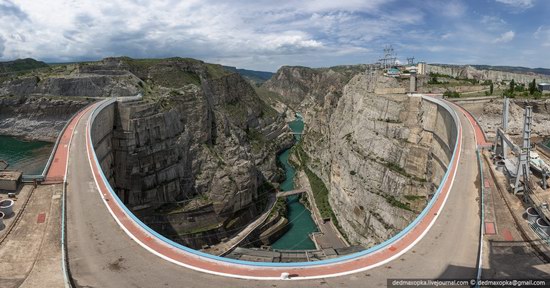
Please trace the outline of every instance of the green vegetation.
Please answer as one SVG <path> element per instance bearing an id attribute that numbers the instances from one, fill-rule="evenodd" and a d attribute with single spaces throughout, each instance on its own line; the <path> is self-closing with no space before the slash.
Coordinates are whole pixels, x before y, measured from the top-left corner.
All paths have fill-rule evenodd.
<path id="1" fill-rule="evenodd" d="M 323 219 L 331 218 L 334 223 L 337 223 L 337 220 L 333 211 L 330 205 L 328 197 L 329 196 L 329 192 L 322 180 L 314 173 L 308 168 L 304 166 L 304 171 L 306 174 L 310 183 L 311 187 L 315 200 L 316 205 Z"/>
<path id="2" fill-rule="evenodd" d="M 254 84 L 258 85 L 263 83 L 271 78 L 274 74 L 273 72 L 258 71 L 243 69 L 238 69 L 235 67 L 227 66 L 223 66 L 223 68 L 231 72 L 235 72 L 238 73 L 246 79 L 253 83 Z"/>
<path id="3" fill-rule="evenodd" d="M 429 79 L 428 84 L 441 84 L 443 83 L 439 81 L 437 77 L 430 77 L 430 81 Z"/>
<path id="4" fill-rule="evenodd" d="M 404 168 L 403 168 L 399 165 L 397 163 L 386 161 L 382 158 L 378 159 L 370 157 L 367 157 L 371 160 L 384 166 L 390 170 L 400 174 L 412 180 L 420 182 L 425 182 L 428 180 L 421 178 L 417 177 L 406 172 Z"/>
<path id="5" fill-rule="evenodd" d="M 252 152 L 256 153 L 260 151 L 265 147 L 266 143 L 265 137 L 264 136 L 261 132 L 256 129 L 252 128 L 250 128 L 246 130 L 247 136 L 252 146 Z"/>
<path id="6" fill-rule="evenodd" d="M 273 208 L 268 217 L 268 219 L 277 214 L 281 216 L 286 217 L 287 211 L 287 204 L 285 198 L 277 198 Z"/>
<path id="7" fill-rule="evenodd" d="M 406 195 L 404 196 L 407 200 L 412 201 L 414 201 L 423 199 L 427 199 L 426 198 L 425 196 L 415 195 Z"/>
<path id="8" fill-rule="evenodd" d="M 49 67 L 46 63 L 31 58 L 28 58 L 24 59 L 18 59 L 13 61 L 1 62 L 0 63 L 0 73 L 6 73 L 17 72 L 35 69 Z"/>
<path id="9" fill-rule="evenodd" d="M 450 91 L 448 90 L 443 93 L 443 97 L 450 98 L 460 98 L 460 93 L 459 93 L 455 91 Z"/>
<path id="10" fill-rule="evenodd" d="M 247 109 L 242 104 L 237 102 L 238 103 L 234 103 L 228 104 L 223 105 L 224 110 L 230 115 L 231 119 L 233 119 L 240 123 L 242 123 L 246 121 L 248 114 Z"/>
<path id="11" fill-rule="evenodd" d="M 210 78 L 214 79 L 218 79 L 228 75 L 232 73 L 228 71 L 221 65 L 215 64 L 206 64 L 208 75 L 209 73 Z"/>
<path id="12" fill-rule="evenodd" d="M 262 118 L 266 117 L 270 117 L 273 118 L 278 116 L 279 114 L 273 107 L 268 104 L 262 99 L 261 98 L 259 99 L 260 105 L 260 110 L 261 108 L 260 117 Z"/>
<path id="13" fill-rule="evenodd" d="M 312 191 L 316 205 L 323 219 L 328 219 L 330 218 L 337 228 L 341 230 L 339 226 L 338 221 L 330 205 L 329 200 L 329 192 L 324 183 L 318 176 L 307 167 L 307 164 L 310 160 L 309 156 L 303 150 L 301 146 L 303 142 L 301 141 L 292 148 L 292 152 L 296 154 L 300 162 L 299 167 L 302 168 L 308 178 Z"/>
<path id="14" fill-rule="evenodd" d="M 510 98 L 523 97 L 527 98 L 531 96 L 537 99 L 542 98 L 542 93 L 537 89 L 536 85 L 536 81 L 534 78 L 533 81 L 529 83 L 527 89 L 524 83 L 516 83 L 515 80 L 511 80 L 509 84 L 509 88 L 502 92 L 502 96 L 505 97 Z"/>
<path id="15" fill-rule="evenodd" d="M 254 86 L 255 91 L 256 93 L 259 97 L 261 99 L 267 103 L 271 103 L 282 102 L 284 101 L 283 97 L 279 94 L 271 91 L 261 86 Z"/>
<path id="16" fill-rule="evenodd" d="M 404 203 L 395 198 L 393 195 L 383 194 L 383 196 L 389 204 L 395 207 L 409 211 L 413 211 L 410 207 L 408 203 Z"/>
<path id="17" fill-rule="evenodd" d="M 117 58 L 129 66 L 129 70 L 144 81 L 154 84 L 170 88 L 180 88 L 188 84 L 201 85 L 201 78 L 195 71 L 192 66 L 203 64 L 204 62 L 194 59 L 177 57 L 162 59 L 134 59 L 126 57 Z M 212 64 L 205 64 L 209 73 L 210 73 L 209 65 L 216 66 Z M 217 71 L 213 67 L 212 71 Z"/>
<path id="18" fill-rule="evenodd" d="M 529 85 L 529 94 L 532 95 L 537 91 L 536 82 L 536 81 L 534 78 L 533 80 Z"/>

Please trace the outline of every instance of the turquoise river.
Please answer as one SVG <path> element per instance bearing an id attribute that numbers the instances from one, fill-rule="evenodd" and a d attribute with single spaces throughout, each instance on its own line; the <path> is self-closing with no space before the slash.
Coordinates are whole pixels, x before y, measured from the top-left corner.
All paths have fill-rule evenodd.
<path id="1" fill-rule="evenodd" d="M 24 174 L 35 175 L 41 174 L 46 164 L 54 144 L 51 143 L 39 141 L 24 141 L 14 137 L 0 135 L 0 160 L 6 161 L 9 165 L 7 169 L 10 170 L 18 170 L 23 171 Z"/>
<path id="2" fill-rule="evenodd" d="M 316 225 L 311 216 L 310 211 L 299 201 L 300 195 L 287 197 L 287 207 L 288 211 L 287 216 L 290 226 L 287 232 L 275 242 L 271 245 L 275 249 L 294 250 L 315 249 L 315 245 L 309 236 L 310 233 L 318 231 Z M 285 181 L 280 186 L 280 191 L 288 191 L 294 189 L 294 178 L 297 171 L 288 163 L 290 150 L 289 148 L 278 156 L 278 160 L 282 165 L 286 174 Z M 304 126 L 302 118 L 297 113 L 297 119 L 289 123 L 291 130 L 297 133 L 302 133 Z M 300 134 L 295 135 L 297 141 L 300 141 Z"/>

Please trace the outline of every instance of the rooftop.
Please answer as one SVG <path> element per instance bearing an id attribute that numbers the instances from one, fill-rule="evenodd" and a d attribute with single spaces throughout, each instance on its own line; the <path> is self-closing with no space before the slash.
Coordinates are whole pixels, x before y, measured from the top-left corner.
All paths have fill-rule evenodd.
<path id="1" fill-rule="evenodd" d="M 9 181 L 18 181 L 22 176 L 22 172 L 18 171 L 0 171 L 0 180 Z"/>

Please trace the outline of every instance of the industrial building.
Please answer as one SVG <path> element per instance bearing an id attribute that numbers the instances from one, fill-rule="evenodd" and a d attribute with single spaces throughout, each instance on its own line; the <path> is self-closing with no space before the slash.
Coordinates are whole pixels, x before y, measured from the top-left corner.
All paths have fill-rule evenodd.
<path id="1" fill-rule="evenodd" d="M 538 90 L 544 93 L 550 93 L 550 83 L 541 83 L 536 86 L 538 86 Z"/>
<path id="2" fill-rule="evenodd" d="M 7 191 L 9 192 L 16 191 L 18 187 L 21 182 L 22 174 L 22 172 L 16 171 L 0 171 L 0 191 Z"/>

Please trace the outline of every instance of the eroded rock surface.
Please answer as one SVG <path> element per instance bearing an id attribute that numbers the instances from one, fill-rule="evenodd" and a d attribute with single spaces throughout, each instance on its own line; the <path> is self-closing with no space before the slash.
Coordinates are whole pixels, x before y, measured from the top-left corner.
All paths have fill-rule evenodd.
<path id="1" fill-rule="evenodd" d="M 433 104 L 401 94 L 378 95 L 374 92 L 406 87 L 408 81 L 385 77 L 379 72 L 365 72 L 364 66 L 346 68 L 348 76 L 330 68 L 301 71 L 302 67 L 284 67 L 264 86 L 274 92 L 281 93 L 291 106 L 304 115 L 306 128 L 303 142 L 300 146 L 308 156 L 307 167 L 322 179 L 329 192 L 329 200 L 341 228 L 351 242 L 367 247 L 386 240 L 409 224 L 423 208 L 439 184 L 450 158 L 453 140 L 452 133 L 447 131 L 451 122 L 448 116 Z M 312 86 L 296 91 L 294 82 Z M 319 79 L 335 79 L 333 82 Z M 299 97 L 294 96 L 295 91 L 299 93 Z"/>

